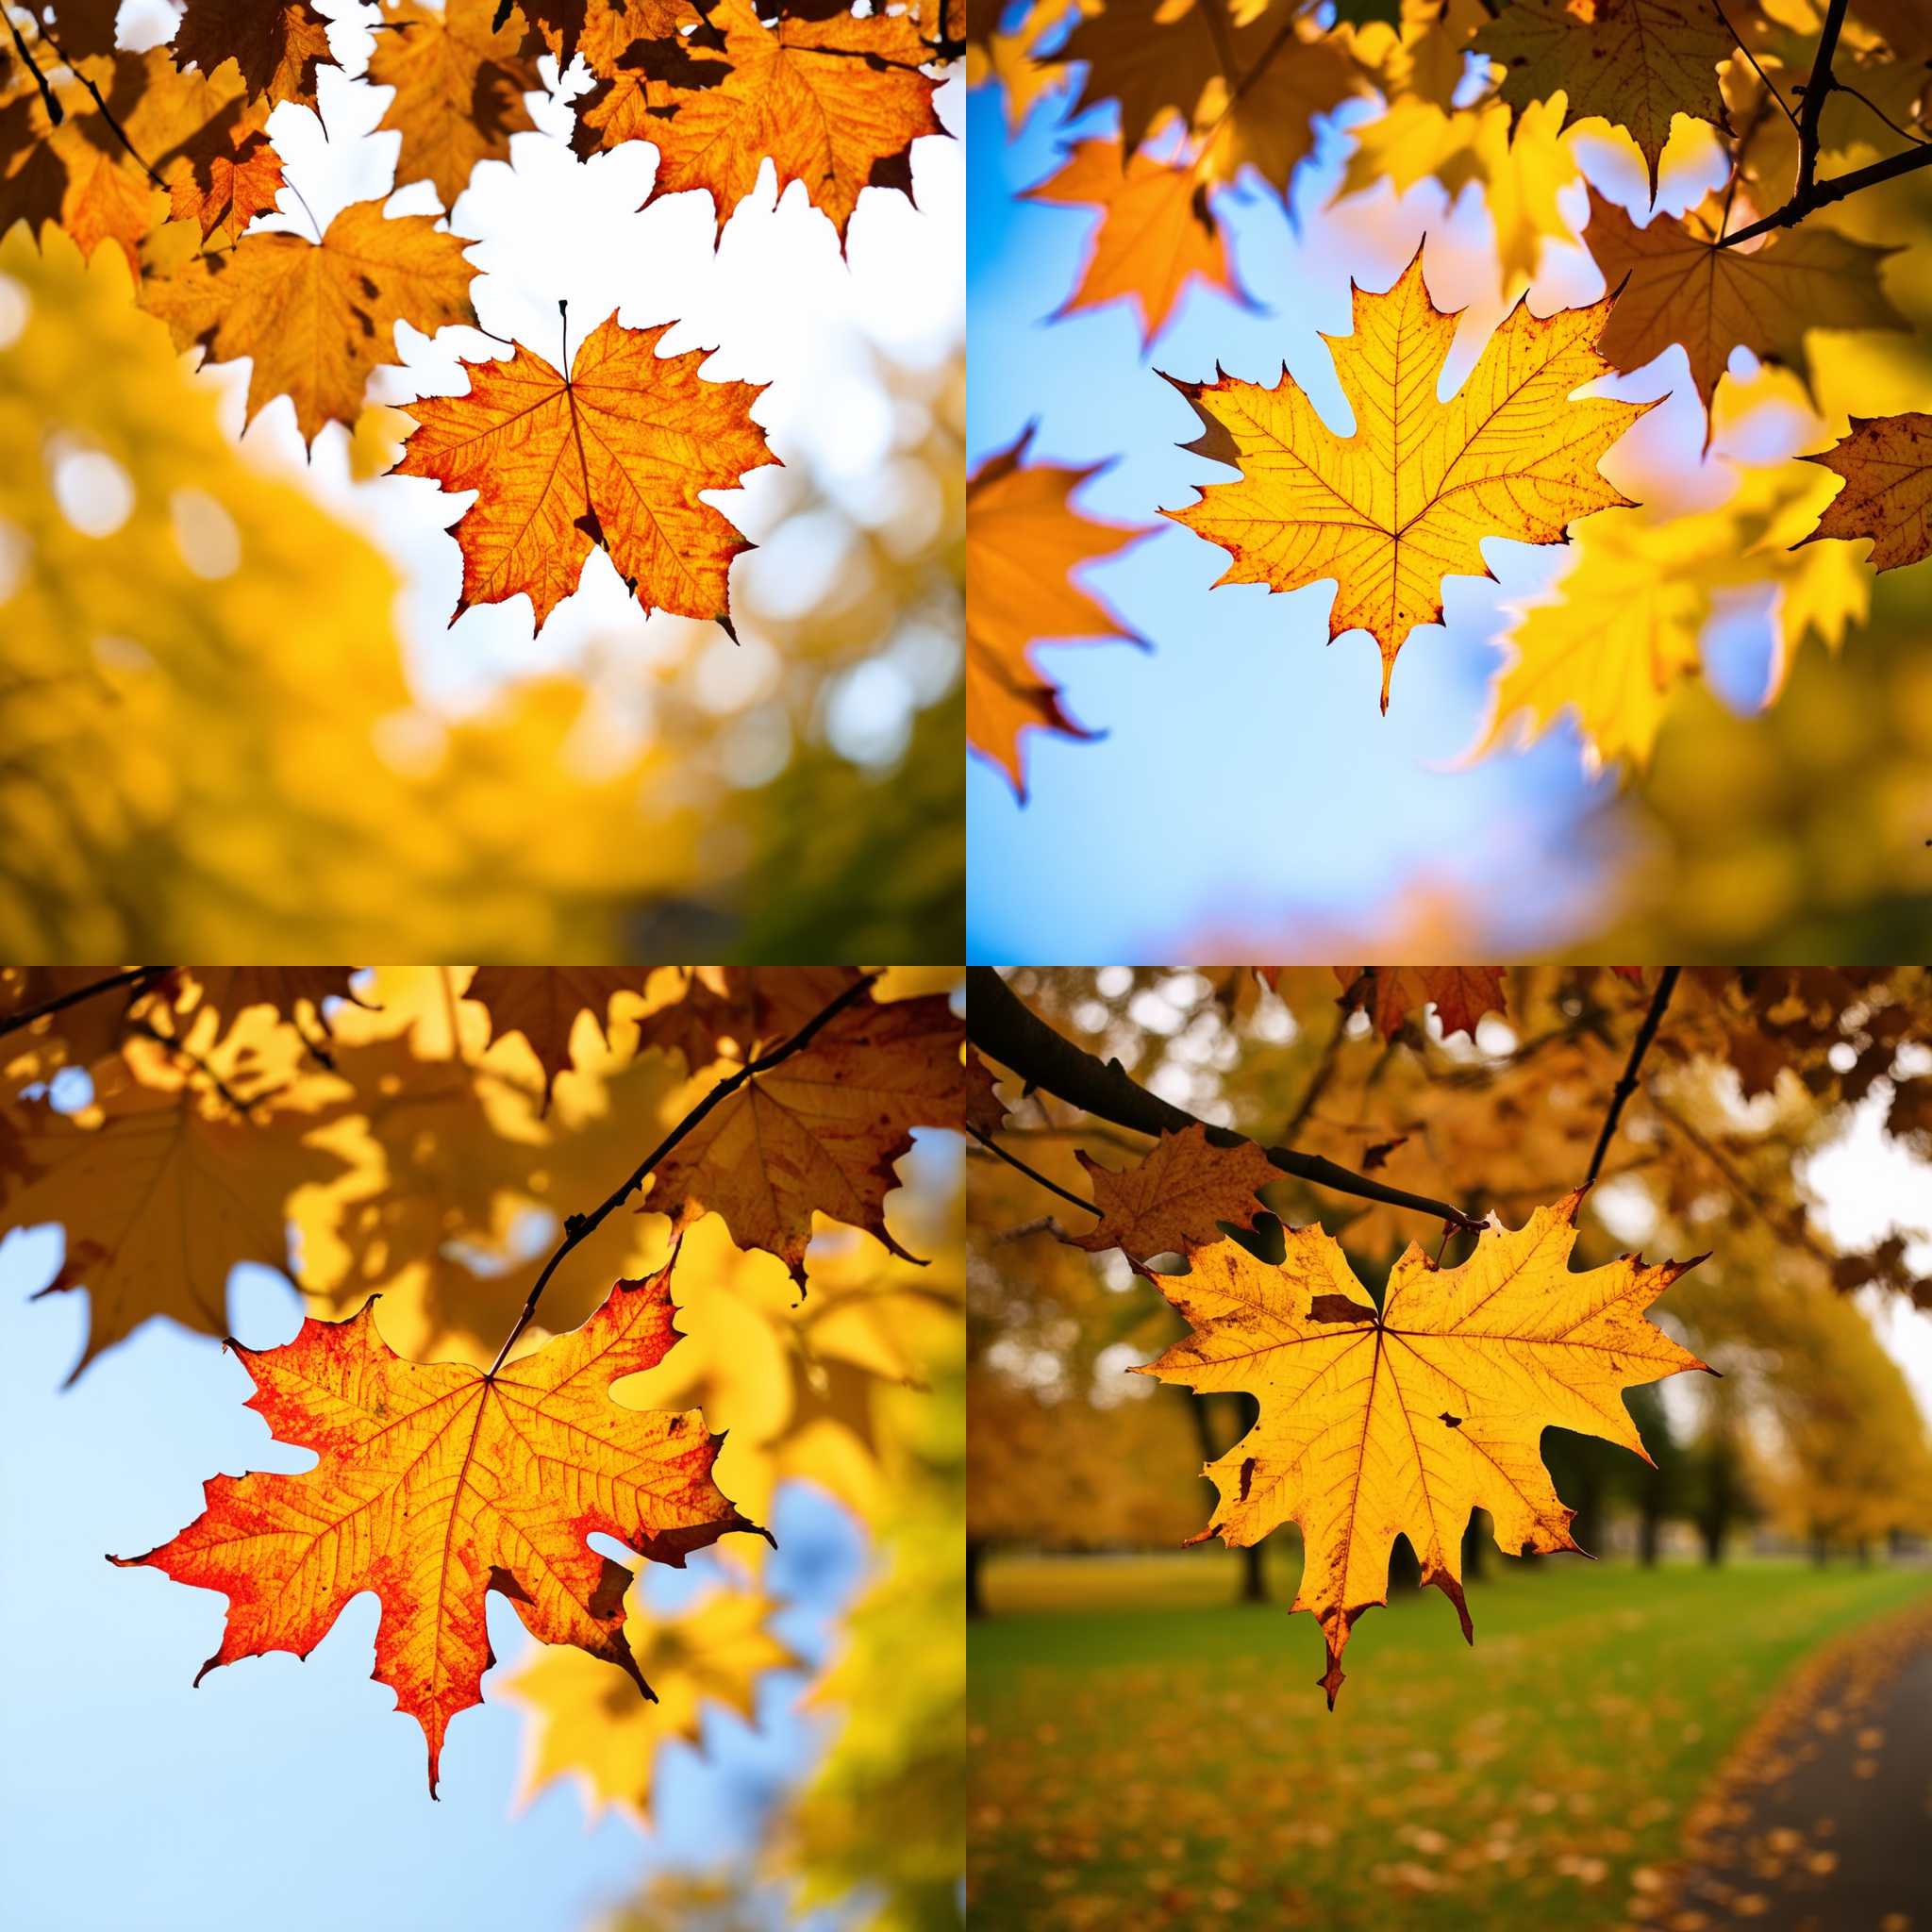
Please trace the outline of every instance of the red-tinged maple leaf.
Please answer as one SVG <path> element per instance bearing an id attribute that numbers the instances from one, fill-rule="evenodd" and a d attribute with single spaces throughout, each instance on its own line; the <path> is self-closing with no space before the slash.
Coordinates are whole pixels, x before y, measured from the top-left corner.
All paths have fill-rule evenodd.
<path id="1" fill-rule="evenodd" d="M 1384 1040 L 1393 1039 L 1412 1010 L 1433 1004 L 1445 1037 L 1462 1031 L 1474 1036 L 1477 1024 L 1487 1011 L 1505 1011 L 1504 971 L 1496 967 L 1387 967 L 1363 969 L 1337 967 L 1333 970 L 1345 990 L 1340 1001 L 1345 1011 L 1367 1010 Z"/>
<path id="2" fill-rule="evenodd" d="M 258 1473 L 209 1479 L 205 1512 L 172 1541 L 142 1557 L 109 1561 L 158 1568 L 179 1582 L 224 1592 L 230 1602 L 221 1645 L 200 1671 L 279 1650 L 306 1657 L 358 1592 L 373 1589 L 382 1600 L 375 1674 L 425 1733 L 432 1796 L 449 1720 L 481 1701 L 481 1677 L 493 1662 L 486 1629 L 486 1593 L 500 1591 L 540 1641 L 573 1644 L 625 1672 L 651 1697 L 624 1635 L 624 1596 L 633 1572 L 590 1547 L 591 1535 L 612 1536 L 646 1558 L 677 1566 L 730 1531 L 752 1529 L 712 1481 L 717 1443 L 695 1410 L 674 1414 L 619 1406 L 612 1384 L 658 1365 L 677 1339 L 669 1288 L 675 1249 L 663 1269 L 642 1281 L 621 1281 L 586 1324 L 488 1375 L 466 1364 L 412 1362 L 394 1354 L 375 1328 L 374 1299 L 344 1323 L 307 1320 L 292 1342 L 259 1352 L 230 1341 L 257 1386 L 250 1402 L 279 1441 L 315 1452 L 318 1465 L 301 1474 Z"/>
<path id="3" fill-rule="evenodd" d="M 1843 486 L 1825 507 L 1816 530 L 1796 545 L 1826 540 L 1872 539 L 1871 566 L 1881 572 L 1918 562 L 1932 553 L 1932 414 L 1915 411 L 1883 418 L 1850 417 L 1850 432 L 1829 450 L 1804 458 L 1843 477 Z"/>
<path id="4" fill-rule="evenodd" d="M 760 386 L 700 377 L 708 350 L 660 357 L 658 346 L 671 326 L 626 329 L 612 315 L 580 344 L 568 376 L 521 344 L 511 359 L 466 364 L 472 386 L 464 397 L 427 397 L 408 407 L 415 425 L 394 475 L 432 478 L 451 491 L 476 491 L 476 500 L 454 526 L 464 558 L 464 584 L 455 615 L 475 605 L 528 594 L 539 628 L 576 584 L 593 547 L 603 548 L 643 607 L 717 622 L 729 632 L 729 564 L 750 542 L 701 492 L 736 487 L 749 471 L 776 460 L 749 411 Z"/>

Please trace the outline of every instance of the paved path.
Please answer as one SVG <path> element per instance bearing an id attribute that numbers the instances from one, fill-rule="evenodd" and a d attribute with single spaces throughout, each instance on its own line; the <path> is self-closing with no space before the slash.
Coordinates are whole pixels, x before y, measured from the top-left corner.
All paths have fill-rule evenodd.
<path id="1" fill-rule="evenodd" d="M 1669 1932 L 1707 1932 L 1748 1925 L 1756 1932 L 1932 1932 L 1932 1612 L 1923 1607 L 1845 1638 L 1802 1668 L 1731 1760 L 1713 1793 L 1697 1807 L 1688 1824 L 1687 1858 L 1662 1884 L 1632 1899 L 1632 1920 Z"/>

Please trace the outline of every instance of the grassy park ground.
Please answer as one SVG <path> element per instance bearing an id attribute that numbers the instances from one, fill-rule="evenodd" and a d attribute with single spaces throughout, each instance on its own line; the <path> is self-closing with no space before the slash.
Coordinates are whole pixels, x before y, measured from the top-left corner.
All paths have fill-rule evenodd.
<path id="1" fill-rule="evenodd" d="M 1284 1551 L 1269 1606 L 1234 1605 L 1235 1559 L 1217 1549 L 1119 1558 L 995 1557 L 984 1575 L 989 1616 L 970 1631 L 974 1778 L 970 1847 L 972 1911 L 985 1924 L 1029 1928 L 1224 1927 L 1314 1924 L 1328 1927 L 1609 1927 L 1631 1924 L 1680 1843 L 1684 1815 L 1775 1690 L 1801 1660 L 1844 1632 L 1932 1595 L 1932 1571 L 1740 1560 L 1719 1569 L 1552 1559 L 1532 1566 L 1495 1559 L 1468 1591 L 1476 1645 L 1465 1649 L 1452 1606 L 1435 1591 L 1407 1593 L 1360 1620 L 1346 1656 L 1347 1681 L 1331 1716 L 1317 1687 L 1323 1646 L 1312 1618 L 1289 1616 L 1296 1561 Z"/>

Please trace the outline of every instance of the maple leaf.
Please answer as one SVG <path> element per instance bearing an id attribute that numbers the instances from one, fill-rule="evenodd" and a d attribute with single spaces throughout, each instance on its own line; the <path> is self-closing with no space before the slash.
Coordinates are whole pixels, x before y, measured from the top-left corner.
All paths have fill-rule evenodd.
<path id="1" fill-rule="evenodd" d="M 250 231 L 229 254 L 198 254 L 143 278 L 142 305 L 167 321 L 178 346 L 202 345 L 215 361 L 253 358 L 247 406 L 250 420 L 279 394 L 290 396 L 306 444 L 331 420 L 353 425 L 360 413 L 370 373 L 395 360 L 394 326 L 404 321 L 429 335 L 444 325 L 476 321 L 468 291 L 475 272 L 464 258 L 467 239 L 441 230 L 431 215 L 386 216 L 381 201 L 351 203 L 331 221 L 320 244 L 296 234 Z"/>
<path id="2" fill-rule="evenodd" d="M 748 0 L 715 0 L 704 9 L 704 34 L 642 42 L 621 63 L 622 78 L 600 83 L 582 102 L 575 144 L 579 155 L 642 134 L 659 148 L 659 167 L 650 196 L 700 188 L 711 192 L 720 223 L 755 187 L 763 160 L 773 161 L 779 194 L 795 179 L 831 221 L 844 248 L 851 216 L 866 186 L 893 187 L 911 196 L 910 145 L 920 136 L 945 133 L 930 103 L 937 81 L 921 68 L 934 58 L 912 18 L 903 13 L 855 14 L 840 0 L 809 0 L 784 8 L 769 26 Z"/>
<path id="3" fill-rule="evenodd" d="M 217 1044 L 229 1038 L 243 1016 L 266 1008 L 281 1020 L 292 1024 L 306 1007 L 321 1023 L 325 1002 L 341 999 L 361 1006 L 352 983 L 356 969 L 345 967 L 197 967 L 185 970 L 172 1002 L 177 1012 L 191 1020 L 205 1012 L 219 1015 L 219 1024 L 208 1043 Z"/>
<path id="4" fill-rule="evenodd" d="M 1802 458 L 1831 471 L 1843 479 L 1843 485 L 1824 509 L 1814 531 L 1800 541 L 1873 539 L 1868 561 L 1880 573 L 1917 562 L 1932 553 L 1932 414 L 1914 411 L 1879 418 L 1849 417 L 1850 432 L 1829 450 Z"/>
<path id="5" fill-rule="evenodd" d="M 234 1266 L 246 1261 L 290 1272 L 290 1203 L 304 1191 L 327 1187 L 347 1170 L 343 1159 L 308 1138 L 333 1115 L 326 1096 L 306 1082 L 253 1104 L 245 1116 L 142 1039 L 128 1042 L 125 1059 L 95 1063 L 93 1105 L 79 1114 L 58 1111 L 42 1098 L 16 1103 L 11 1158 L 0 1176 L 0 1202 L 9 1227 L 57 1222 L 66 1229 L 63 1262 L 43 1295 L 86 1290 L 90 1310 L 87 1339 L 70 1383 L 94 1359 L 153 1317 L 164 1315 L 198 1333 L 225 1335 L 227 1278 Z"/>
<path id="6" fill-rule="evenodd" d="M 1256 1426 L 1207 1470 L 1222 1497 L 1207 1535 L 1244 1547 L 1291 1520 L 1305 1537 L 1305 1570 L 1293 1608 L 1312 1611 L 1324 1629 L 1328 1667 L 1322 1681 L 1332 1709 L 1351 1627 L 1366 1608 L 1386 1602 L 1389 1558 L 1396 1536 L 1407 1535 L 1427 1582 L 1448 1594 L 1473 1641 L 1460 1579 L 1462 1534 L 1474 1507 L 1490 1511 L 1498 1546 L 1510 1554 L 1576 1549 L 1571 1521 L 1539 1457 L 1541 1430 L 1553 1426 L 1601 1437 L 1645 1456 L 1622 1391 L 1704 1364 L 1646 1320 L 1644 1310 L 1695 1262 L 1646 1265 L 1632 1256 L 1581 1274 L 1569 1271 L 1581 1190 L 1534 1212 L 1521 1230 L 1491 1224 L 1465 1263 L 1444 1271 L 1412 1242 L 1394 1265 L 1379 1309 L 1369 1303 L 1340 1245 L 1318 1225 L 1287 1230 L 1285 1260 L 1270 1266 L 1230 1240 L 1189 1250 L 1190 1274 L 1151 1277 L 1193 1330 L 1141 1373 L 1201 1390 L 1251 1393 L 1260 1408 Z"/>
<path id="7" fill-rule="evenodd" d="M 1520 108 L 1563 92 L 1573 120 L 1600 116 L 1627 129 L 1646 159 L 1655 198 L 1658 163 L 1676 113 L 1728 127 L 1717 69 L 1735 53 L 1736 42 L 1718 11 L 1689 0 L 1513 0 L 1513 5 L 1476 34 L 1477 50 L 1503 63 L 1502 100 Z"/>
<path id="8" fill-rule="evenodd" d="M 250 94 L 314 104 L 317 69 L 330 58 L 327 22 L 308 0 L 187 0 L 172 45 L 178 60 L 210 75 L 232 56 Z"/>
<path id="9" fill-rule="evenodd" d="M 730 1710 L 748 1724 L 754 1723 L 758 1685 L 773 1671 L 804 1669 L 801 1660 L 769 1627 L 781 1606 L 756 1589 L 710 1590 L 678 1610 L 662 1613 L 640 1604 L 635 1588 L 628 1596 L 625 1636 L 640 1669 L 658 1694 L 653 1703 L 629 1695 L 590 1658 L 570 1649 L 554 1647 L 536 1653 L 503 1686 L 504 1693 L 531 1711 L 530 1740 L 521 1789 L 525 1798 L 567 1775 L 581 1777 L 591 1816 L 608 1807 L 647 1818 L 660 1747 L 677 1740 L 702 1750 L 705 1712 L 713 1707 Z"/>
<path id="10" fill-rule="evenodd" d="M 619 1281 L 589 1322 L 489 1375 L 464 1364 L 418 1364 L 395 1354 L 375 1330 L 373 1301 L 341 1324 L 307 1319 L 292 1342 L 259 1352 L 230 1341 L 257 1386 L 250 1402 L 278 1440 L 317 1453 L 317 1466 L 299 1474 L 259 1473 L 209 1479 L 204 1514 L 163 1546 L 117 1565 L 156 1567 L 179 1582 L 225 1592 L 230 1600 L 221 1646 L 199 1672 L 277 1650 L 307 1657 L 356 1593 L 374 1589 L 383 1601 L 375 1674 L 425 1730 L 432 1797 L 451 1717 L 481 1702 L 481 1675 L 494 1662 L 486 1633 L 486 1592 L 504 1594 L 541 1642 L 573 1644 L 625 1670 L 646 1698 L 653 1695 L 624 1636 L 624 1601 L 632 1572 L 590 1547 L 591 1535 L 609 1535 L 649 1559 L 677 1566 L 730 1531 L 753 1530 L 711 1480 L 717 1446 L 696 1410 L 670 1414 L 619 1406 L 610 1385 L 656 1366 L 677 1340 L 669 1286 L 675 1249 L 662 1270 L 641 1281 Z"/>
<path id="11" fill-rule="evenodd" d="M 175 220 L 195 222 L 205 242 L 222 229 L 225 242 L 234 244 L 257 216 L 275 208 L 284 177 L 281 160 L 261 128 L 237 125 L 221 140 L 210 135 L 175 171 L 170 184 L 172 212 Z"/>
<path id="12" fill-rule="evenodd" d="M 1147 533 L 1143 528 L 1104 526 L 1069 507 L 1072 492 L 1106 466 L 1074 469 L 1024 462 L 1034 429 L 1031 425 L 1011 446 L 987 458 L 969 481 L 967 495 L 967 729 L 970 747 L 1004 769 L 1023 804 L 1027 794 L 1020 734 L 1040 727 L 1078 739 L 1091 737 L 1060 709 L 1058 690 L 1031 662 L 1030 646 L 1039 640 L 1091 638 L 1139 641 L 1099 599 L 1074 582 L 1071 573 L 1083 564 L 1114 555 Z"/>
<path id="13" fill-rule="evenodd" d="M 1207 484 L 1197 504 L 1162 512 L 1231 553 L 1233 560 L 1218 583 L 1262 582 L 1280 591 L 1333 577 L 1329 637 L 1361 626 L 1379 642 L 1383 663 L 1381 708 L 1386 713 L 1394 658 L 1413 628 L 1442 618 L 1441 579 L 1448 575 L 1490 575 L 1480 545 L 1487 536 L 1546 543 L 1560 540 L 1577 518 L 1629 501 L 1598 472 L 1597 459 L 1651 404 L 1570 399 L 1576 389 L 1608 372 L 1596 345 L 1610 301 L 1539 318 L 1519 301 L 1486 343 L 1469 377 L 1445 404 L 1437 390 L 1457 324 L 1429 298 L 1420 248 L 1391 289 L 1376 294 L 1354 286 L 1354 333 L 1335 341 L 1335 370 L 1357 425 L 1350 438 L 1335 435 L 1285 368 L 1273 389 L 1222 375 L 1213 384 L 1166 377 L 1197 412 L 1205 433 L 1187 447 L 1241 472 L 1239 482 Z"/>
<path id="14" fill-rule="evenodd" d="M 394 475 L 432 478 L 451 491 L 476 491 L 476 500 L 455 525 L 464 559 L 464 585 L 455 612 L 527 593 L 540 629 L 558 602 L 574 591 L 593 546 L 602 547 L 643 607 L 717 622 L 730 634 L 729 564 L 751 544 L 700 492 L 736 487 L 747 473 L 775 458 L 749 412 L 762 386 L 700 378 L 708 349 L 660 357 L 657 347 L 675 323 L 646 329 L 626 329 L 611 315 L 580 343 L 567 376 L 522 344 L 508 359 L 467 364 L 470 391 L 460 398 L 426 397 L 408 406 L 415 424 Z"/>
<path id="15" fill-rule="evenodd" d="M 1367 1011 L 1384 1041 L 1394 1039 L 1411 1011 L 1433 1004 L 1445 1038 L 1463 1031 L 1473 1037 L 1484 1013 L 1506 1011 L 1504 971 L 1499 967 L 1428 967 L 1334 968 L 1344 991 L 1339 1002 L 1345 1012 Z"/>
<path id="16" fill-rule="evenodd" d="M 1625 374 L 1642 367 L 1675 342 L 1684 345 L 1693 380 L 1707 409 L 1734 346 L 1744 345 L 1759 358 L 1793 366 L 1811 389 L 1806 337 L 1811 328 L 1907 328 L 1911 325 L 1891 305 L 1879 282 L 1879 266 L 1895 249 L 1873 246 L 1814 225 L 1774 236 L 1756 248 L 1718 246 L 1718 228 L 1707 216 L 1690 214 L 1680 221 L 1659 215 L 1639 228 L 1621 207 L 1592 191 L 1587 242 L 1615 299 L 1599 344 L 1608 362 Z"/>
<path id="17" fill-rule="evenodd" d="M 1091 140 L 1076 145 L 1058 173 L 1027 192 L 1028 201 L 1098 208 L 1102 218 L 1091 242 L 1079 284 L 1050 320 L 1125 298 L 1136 306 L 1144 350 L 1165 327 L 1191 283 L 1198 279 L 1242 302 L 1233 276 L 1226 242 L 1208 201 L 1208 187 L 1193 171 L 1135 153 L 1124 163 L 1119 141 Z"/>
<path id="18" fill-rule="evenodd" d="M 543 1072 L 543 1108 L 547 1110 L 557 1075 L 573 1066 L 572 1034 L 579 1015 L 588 1012 L 608 1042 L 608 1003 L 620 991 L 640 991 L 643 974 L 641 969 L 604 967 L 525 968 L 494 966 L 479 968 L 463 996 L 483 1005 L 491 1013 L 491 1043 L 510 1033 L 521 1033 L 535 1053 Z"/>
<path id="19" fill-rule="evenodd" d="M 524 96 L 543 88 L 528 29 L 514 10 L 501 27 L 493 25 L 498 0 L 449 0 L 440 12 L 405 0 L 390 11 L 370 60 L 369 79 L 397 91 L 379 126 L 401 132 L 395 180 L 400 185 L 425 177 L 433 183 L 445 208 L 452 208 L 480 161 L 508 158 L 512 133 L 535 128 Z"/>
<path id="20" fill-rule="evenodd" d="M 711 1210 L 721 1214 L 738 1246 L 760 1248 L 782 1258 L 802 1291 L 814 1211 L 865 1229 L 901 1258 L 912 1259 L 886 1229 L 884 1195 L 897 1184 L 892 1164 L 910 1148 L 913 1126 L 962 1129 L 994 1105 L 991 1076 L 978 1061 L 962 1057 L 963 1027 L 946 996 L 935 994 L 884 1003 L 866 998 L 834 1016 L 807 1046 L 767 1071 L 753 1075 L 694 1125 L 656 1169 L 643 1210 L 668 1213 L 680 1230 Z"/>
<path id="21" fill-rule="evenodd" d="M 1074 1153 L 1090 1180 L 1101 1216 L 1097 1228 L 1070 1243 L 1093 1253 L 1117 1247 L 1135 1258 L 1182 1251 L 1191 1244 L 1217 1240 L 1219 1222 L 1246 1226 L 1260 1208 L 1257 1190 L 1281 1177 L 1259 1145 L 1245 1140 L 1230 1147 L 1211 1144 L 1203 1124 L 1166 1135 L 1133 1167 L 1118 1172 L 1100 1165 L 1077 1148 Z"/>
<path id="22" fill-rule="evenodd" d="M 743 1060 L 794 1034 L 861 976 L 856 967 L 691 967 L 676 998 L 657 1005 L 637 1020 L 639 1052 L 651 1047 L 682 1054 L 691 1072 L 697 1072 L 723 1056 Z"/>

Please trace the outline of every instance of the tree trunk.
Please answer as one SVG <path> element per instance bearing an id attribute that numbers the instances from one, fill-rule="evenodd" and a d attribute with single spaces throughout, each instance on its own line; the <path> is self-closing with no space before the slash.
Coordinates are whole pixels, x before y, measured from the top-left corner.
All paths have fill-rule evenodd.
<path id="1" fill-rule="evenodd" d="M 1822 1532 L 1813 1531 L 1810 1546 L 1811 1560 L 1814 1567 L 1823 1569 L 1828 1565 L 1829 1557 L 1829 1546 Z"/>
<path id="2" fill-rule="evenodd" d="M 985 1545 L 979 1541 L 969 1539 L 966 1544 L 965 1587 L 966 1600 L 966 1613 L 969 1618 L 980 1618 L 986 1616 L 981 1575 Z"/>
<path id="3" fill-rule="evenodd" d="M 1398 1536 L 1391 1550 L 1389 1573 L 1389 1587 L 1391 1593 L 1418 1591 L 1421 1586 L 1421 1566 L 1415 1552 L 1407 1536 Z"/>
<path id="4" fill-rule="evenodd" d="M 1487 1574 L 1488 1552 L 1491 1540 L 1489 1518 L 1485 1512 L 1474 1511 L 1464 1530 L 1461 1544 L 1462 1568 L 1465 1581 L 1481 1581 Z"/>
<path id="5" fill-rule="evenodd" d="M 1660 1511 L 1647 1507 L 1641 1518 L 1639 1548 L 1640 1564 L 1643 1567 L 1652 1568 L 1657 1566 L 1659 1557 L 1663 1518 Z"/>
<path id="6" fill-rule="evenodd" d="M 1239 1601 L 1247 1604 L 1266 1604 L 1270 1599 L 1264 1566 L 1264 1544 L 1257 1543 L 1240 1550 L 1242 1565 L 1242 1579 Z"/>

